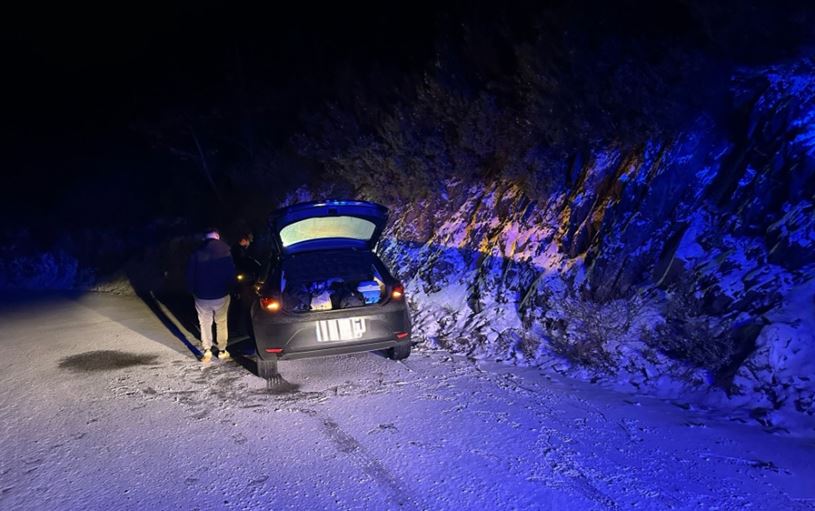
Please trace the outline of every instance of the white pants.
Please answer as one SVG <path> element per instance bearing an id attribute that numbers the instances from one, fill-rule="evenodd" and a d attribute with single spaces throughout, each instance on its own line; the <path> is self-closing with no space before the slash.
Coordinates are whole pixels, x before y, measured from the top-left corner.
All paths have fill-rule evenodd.
<path id="1" fill-rule="evenodd" d="M 218 350 L 223 351 L 227 349 L 228 333 L 228 327 L 227 323 L 228 311 L 230 303 L 230 296 L 228 295 L 222 298 L 210 300 L 195 298 L 195 305 L 198 315 L 200 326 L 202 346 L 206 350 L 212 348 L 212 325 L 214 320 L 216 327 L 216 334 Z"/>

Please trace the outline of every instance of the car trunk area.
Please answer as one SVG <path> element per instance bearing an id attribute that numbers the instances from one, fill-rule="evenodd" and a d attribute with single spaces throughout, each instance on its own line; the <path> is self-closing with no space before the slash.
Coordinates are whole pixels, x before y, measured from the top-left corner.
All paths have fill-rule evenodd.
<path id="1" fill-rule="evenodd" d="M 376 256 L 368 251 L 345 249 L 308 252 L 289 255 L 282 262 L 280 288 L 282 292 L 282 301 L 284 310 L 297 313 L 348 309 L 379 303 L 385 295 L 386 289 L 383 276 L 376 263 Z"/>

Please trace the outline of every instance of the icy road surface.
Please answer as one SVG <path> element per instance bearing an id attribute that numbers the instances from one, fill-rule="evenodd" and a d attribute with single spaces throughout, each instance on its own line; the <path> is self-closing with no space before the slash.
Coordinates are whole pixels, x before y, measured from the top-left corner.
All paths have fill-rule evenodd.
<path id="1" fill-rule="evenodd" d="M 269 391 L 264 383 L 235 361 L 204 368 L 138 298 L 90 295 L 4 304 L 0 319 L 0 509 L 299 509 L 491 510 L 496 509 L 815 509 L 815 445 L 812 441 L 768 434 L 753 426 L 730 422 L 685 405 L 612 392 L 590 385 L 548 377 L 538 371 L 480 364 L 439 353 L 415 353 L 403 365 L 372 353 L 280 363 L 288 385 Z"/>

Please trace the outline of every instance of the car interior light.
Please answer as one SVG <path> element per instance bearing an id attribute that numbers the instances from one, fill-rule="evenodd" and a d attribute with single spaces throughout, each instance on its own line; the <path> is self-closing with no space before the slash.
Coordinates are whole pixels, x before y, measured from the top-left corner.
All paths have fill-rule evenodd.
<path id="1" fill-rule="evenodd" d="M 398 284 L 393 287 L 391 294 L 392 299 L 401 299 L 404 295 L 404 287 L 400 284 Z"/>
<path id="2" fill-rule="evenodd" d="M 271 353 L 282 353 L 284 349 L 280 348 L 268 348 L 267 347 L 266 352 Z"/>
<path id="3" fill-rule="evenodd" d="M 409 334 L 408 332 L 396 332 L 395 335 L 398 339 L 402 339 L 406 338 Z"/>

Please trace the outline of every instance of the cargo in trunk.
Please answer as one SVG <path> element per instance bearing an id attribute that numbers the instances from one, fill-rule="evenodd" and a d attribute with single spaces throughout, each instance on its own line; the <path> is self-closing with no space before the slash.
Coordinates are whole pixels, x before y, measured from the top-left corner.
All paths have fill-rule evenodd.
<path id="1" fill-rule="evenodd" d="M 368 252 L 352 250 L 339 250 L 335 251 L 317 251 L 290 255 L 283 262 L 281 277 L 282 300 L 284 309 L 291 312 L 309 312 L 335 310 L 376 304 L 382 300 L 385 292 L 385 286 L 374 262 L 373 255 Z"/>

